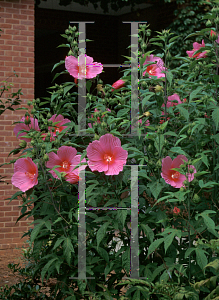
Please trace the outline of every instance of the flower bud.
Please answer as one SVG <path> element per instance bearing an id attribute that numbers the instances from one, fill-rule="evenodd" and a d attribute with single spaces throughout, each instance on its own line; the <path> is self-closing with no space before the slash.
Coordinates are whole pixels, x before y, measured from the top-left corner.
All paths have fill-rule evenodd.
<path id="1" fill-rule="evenodd" d="M 24 140 L 22 140 L 19 144 L 20 149 L 21 148 L 25 148 L 27 144 L 28 143 Z"/>
<path id="2" fill-rule="evenodd" d="M 31 122 L 30 118 L 28 117 L 26 117 L 25 120 L 25 125 L 29 125 Z"/>
<path id="3" fill-rule="evenodd" d="M 183 182 L 184 186 L 188 186 L 189 182 L 186 180 Z"/>
<path id="4" fill-rule="evenodd" d="M 73 33 L 74 32 L 77 30 L 76 26 L 73 26 L 72 29 Z"/>
<path id="5" fill-rule="evenodd" d="M 44 154 L 43 159 L 45 162 L 49 160 L 49 156 L 46 154 Z"/>
<path id="6" fill-rule="evenodd" d="M 163 87 L 159 85 L 157 85 L 154 87 L 155 93 L 157 93 L 163 91 Z"/>
<path id="7" fill-rule="evenodd" d="M 209 19 L 206 23 L 207 28 L 208 27 L 211 27 L 212 23 Z"/>
<path id="8" fill-rule="evenodd" d="M 200 196 L 199 198 L 198 194 L 195 194 L 193 198 L 193 202 L 195 203 L 199 203 L 200 201 Z"/>

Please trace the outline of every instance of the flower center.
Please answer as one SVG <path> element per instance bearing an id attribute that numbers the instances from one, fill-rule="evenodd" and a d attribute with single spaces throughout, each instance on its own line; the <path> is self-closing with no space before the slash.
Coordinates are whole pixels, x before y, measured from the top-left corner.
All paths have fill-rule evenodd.
<path id="1" fill-rule="evenodd" d="M 154 72 L 156 68 L 156 65 L 151 65 L 147 67 L 146 71 L 151 75 L 153 75 Z"/>
<path id="2" fill-rule="evenodd" d="M 104 155 L 104 160 L 107 160 L 105 161 L 110 162 L 112 159 L 112 157 L 107 154 Z"/>
<path id="3" fill-rule="evenodd" d="M 69 163 L 67 161 L 63 161 L 62 166 L 63 169 L 67 169 L 69 167 Z"/>
<path id="4" fill-rule="evenodd" d="M 85 77 L 86 73 L 86 66 L 84 65 L 79 65 L 79 73 L 80 75 L 84 75 Z"/>
<path id="5" fill-rule="evenodd" d="M 33 179 L 35 175 L 35 173 L 33 174 L 34 173 L 25 172 L 25 175 L 32 180 L 33 180 Z"/>
<path id="6" fill-rule="evenodd" d="M 174 171 L 171 176 L 173 179 L 178 179 L 180 175 L 180 173 L 176 171 Z"/>

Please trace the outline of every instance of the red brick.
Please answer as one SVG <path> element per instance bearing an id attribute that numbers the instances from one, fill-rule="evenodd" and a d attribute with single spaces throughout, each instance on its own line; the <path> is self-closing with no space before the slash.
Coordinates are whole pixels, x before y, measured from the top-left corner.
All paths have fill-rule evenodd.
<path id="1" fill-rule="evenodd" d="M 25 4 L 19 4 L 13 3 L 13 8 L 20 9 L 18 10 L 23 9 L 27 9 L 27 5 Z"/>
<path id="2" fill-rule="evenodd" d="M 18 232 L 22 233 L 27 231 L 27 227 L 23 227 L 25 226 L 21 227 L 13 227 L 13 232 Z"/>
<path id="3" fill-rule="evenodd" d="M 3 227 L 5 228 L 1 228 L 0 231 L 0 232 L 4 233 L 3 232 L 5 233 L 10 232 L 12 232 L 13 228 L 11 227 Z M 13 226 L 14 226 L 14 225 L 13 224 Z"/>
<path id="4" fill-rule="evenodd" d="M 7 19 L 8 17 L 8 21 L 6 18 L 6 22 L 9 23 L 13 24 L 13 26 L 17 24 L 19 24 L 19 20 L 18 20 L 11 18 L 11 15 L 8 15 Z"/>
<path id="5" fill-rule="evenodd" d="M 23 15 L 19 14 L 21 15 L 16 14 L 16 19 L 23 20 L 27 20 L 28 16 L 27 18 L 27 15 L 21 14 Z"/>
<path id="6" fill-rule="evenodd" d="M 12 25 L 9 23 L 2 23 L 1 25 L 1 29 L 8 28 L 12 28 Z M 4 30 L 3 31 L 4 33 Z"/>

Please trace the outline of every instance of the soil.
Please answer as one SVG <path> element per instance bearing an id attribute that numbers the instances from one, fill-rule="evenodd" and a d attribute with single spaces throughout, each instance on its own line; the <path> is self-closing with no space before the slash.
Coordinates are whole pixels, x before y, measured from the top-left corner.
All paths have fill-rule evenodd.
<path id="1" fill-rule="evenodd" d="M 11 286 L 19 282 L 19 281 L 22 277 L 22 276 L 14 274 L 12 270 L 7 267 L 9 263 L 20 263 L 21 267 L 25 265 L 21 258 L 22 256 L 22 250 L 20 249 L 8 249 L 6 250 L 0 250 L 0 287 L 4 287 L 6 285 Z"/>
<path id="2" fill-rule="evenodd" d="M 16 264 L 20 263 L 20 267 L 24 267 L 26 262 L 25 261 L 22 255 L 23 252 L 22 249 L 8 249 L 6 250 L 0 250 L 0 288 L 5 286 L 6 285 L 9 287 L 17 283 L 21 280 L 22 280 L 22 276 L 13 272 L 12 270 L 8 268 L 8 264 L 12 264 L 12 263 Z M 44 291 L 49 297 L 49 292 L 50 286 L 55 284 L 54 279 L 50 279 L 52 280 L 48 280 L 46 285 L 44 289 Z M 125 290 L 123 287 L 123 294 L 125 294 Z M 113 270 L 112 273 L 114 272 Z"/>

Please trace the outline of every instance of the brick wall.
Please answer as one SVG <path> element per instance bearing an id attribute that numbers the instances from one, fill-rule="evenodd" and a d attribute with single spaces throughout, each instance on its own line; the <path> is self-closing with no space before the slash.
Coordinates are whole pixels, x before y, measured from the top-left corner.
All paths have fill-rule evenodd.
<path id="1" fill-rule="evenodd" d="M 0 81 L 5 80 L 12 75 L 7 81 L 14 84 L 12 92 L 16 92 L 18 89 L 22 88 L 23 95 L 21 96 L 22 102 L 22 107 L 27 107 L 27 101 L 34 99 L 34 0 L 0 0 L 0 29 L 2 29 L 0 40 Z M 12 186 L 11 182 L 11 178 L 13 174 L 13 169 L 12 165 L 6 165 L 0 168 L 0 175 L 6 176 L 5 183 L 0 183 L 0 249 L 14 248 L 22 245 L 26 239 L 20 239 L 24 231 L 26 231 L 31 220 L 27 220 L 21 219 L 15 226 L 15 223 L 20 214 L 19 206 L 22 203 L 18 200 L 13 200 L 9 205 L 9 200 L 5 200 L 13 195 L 18 189 Z M 7 110 L 0 118 L 0 163 L 8 162 L 14 158 L 12 154 L 9 159 L 7 157 L 10 151 L 17 147 L 19 143 L 13 132 L 13 122 L 20 120 L 24 113 L 22 110 L 13 112 Z M 17 77 L 13 76 L 13 71 L 16 71 Z"/>

